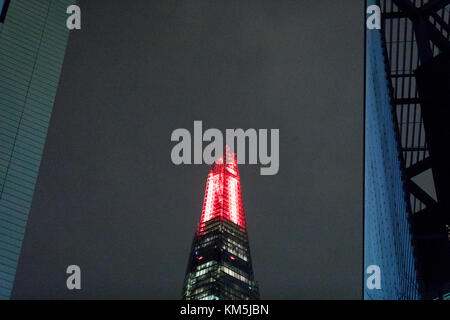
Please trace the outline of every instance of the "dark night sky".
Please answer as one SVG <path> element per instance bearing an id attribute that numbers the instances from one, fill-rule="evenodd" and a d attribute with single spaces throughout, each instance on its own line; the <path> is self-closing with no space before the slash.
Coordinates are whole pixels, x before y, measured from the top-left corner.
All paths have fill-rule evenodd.
<path id="1" fill-rule="evenodd" d="M 280 128 L 280 170 L 277 176 L 259 176 L 259 165 L 240 165 L 240 171 L 255 275 L 260 285 L 261 297 L 267 299 L 360 298 L 362 281 L 363 63 L 363 0 L 246 1 L 207 1 L 87 0 L 78 2 L 82 10 L 82 31 L 72 31 L 50 126 L 12 298 L 142 298 L 179 299 L 194 230 L 200 217 L 208 165 L 174 166 L 170 159 L 170 133 L 177 128 L 193 129 L 193 120 L 203 120 L 204 128 Z M 66 290 L 66 266 L 78 264 L 82 271 L 82 291 Z"/>

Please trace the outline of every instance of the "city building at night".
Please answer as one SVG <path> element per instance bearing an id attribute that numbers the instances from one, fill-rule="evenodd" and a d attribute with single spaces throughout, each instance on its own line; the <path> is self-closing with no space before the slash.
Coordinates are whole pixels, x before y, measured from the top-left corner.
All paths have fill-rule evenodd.
<path id="1" fill-rule="evenodd" d="M 201 218 L 194 237 L 185 278 L 183 292 L 183 299 L 190 300 L 252 300 L 259 299 L 259 291 L 257 283 L 254 278 L 241 191 L 241 185 L 237 162 L 235 153 L 229 153 L 227 148 L 226 155 L 218 159 L 212 166 L 208 174 Z"/>
<path id="2" fill-rule="evenodd" d="M 365 299 L 387 300 L 410 299 L 415 299 L 419 297 L 418 292 L 412 244 L 412 237 L 408 220 L 408 205 L 402 177 L 401 161 L 399 156 L 398 143 L 390 100 L 385 68 L 385 61 L 381 43 L 381 36 L 378 31 L 368 32 L 367 40 L 368 52 L 367 50 L 366 95 L 365 180 L 365 240 L 364 255 L 365 269 L 372 265 L 377 265 L 381 271 L 381 290 L 371 290 L 365 285 Z"/>
<path id="3" fill-rule="evenodd" d="M 381 10 L 381 30 L 366 30 L 366 105 L 365 134 L 365 222 L 364 257 L 365 269 L 371 265 L 379 265 L 381 272 L 381 289 L 364 288 L 365 299 L 446 299 L 450 290 L 450 227 L 450 179 L 448 143 L 450 135 L 448 102 L 450 98 L 450 0 L 369 0 L 366 5 L 378 5 Z"/>
<path id="4" fill-rule="evenodd" d="M 0 299 L 9 299 L 14 282 L 17 267 L 42 155 L 66 49 L 69 32 L 66 26 L 66 8 L 77 1 L 61 0 L 44 0 L 34 1 L 12 0 L 0 0 Z"/>

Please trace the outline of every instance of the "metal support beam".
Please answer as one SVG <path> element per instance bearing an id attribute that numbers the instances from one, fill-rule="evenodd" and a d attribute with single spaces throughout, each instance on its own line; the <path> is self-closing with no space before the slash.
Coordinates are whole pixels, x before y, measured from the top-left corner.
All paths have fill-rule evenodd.
<path id="1" fill-rule="evenodd" d="M 399 9 L 404 12 L 413 23 L 417 42 L 422 63 L 429 60 L 430 52 L 432 53 L 429 41 L 432 41 L 442 52 L 450 51 L 450 43 L 442 34 L 428 19 L 426 12 L 416 7 L 408 0 L 392 0 Z"/>
<path id="2" fill-rule="evenodd" d="M 432 0 L 420 7 L 420 10 L 423 14 L 428 15 L 437 11 L 443 8 L 447 5 L 450 4 L 450 0 Z"/>
<path id="3" fill-rule="evenodd" d="M 413 5 L 411 1 L 407 0 L 392 0 L 393 3 L 402 11 L 412 20 L 414 21 L 415 20 L 420 16 L 420 12 L 418 8 Z"/>
<path id="4" fill-rule="evenodd" d="M 408 191 L 428 207 L 433 207 L 437 205 L 437 202 L 421 188 L 415 183 L 411 180 L 406 181 Z"/>
<path id="5" fill-rule="evenodd" d="M 406 73 L 402 74 L 398 73 L 399 74 L 390 74 L 389 77 L 394 78 L 410 78 L 415 77 L 415 75 L 411 73 Z"/>
<path id="6" fill-rule="evenodd" d="M 422 64 L 432 59 L 433 57 L 433 52 L 430 43 L 431 36 L 429 28 L 427 26 L 428 21 L 422 18 L 418 18 L 413 24 L 414 32 L 418 49 L 420 60 Z"/>
<path id="7" fill-rule="evenodd" d="M 390 12 L 382 13 L 382 18 L 385 19 L 395 19 L 408 18 L 408 15 L 405 13 L 401 11 L 399 12 Z"/>
<path id="8" fill-rule="evenodd" d="M 418 98 L 398 98 L 400 99 L 395 99 L 391 102 L 396 105 L 403 105 L 418 104 L 420 103 L 420 99 Z"/>
<path id="9" fill-rule="evenodd" d="M 400 149 L 405 152 L 423 152 L 428 151 L 428 148 L 426 147 L 407 147 Z"/>
<path id="10" fill-rule="evenodd" d="M 431 168 L 431 161 L 430 157 L 426 157 L 426 158 L 420 161 L 409 167 L 405 170 L 405 174 L 410 178 L 414 177 L 422 173 Z"/>
<path id="11" fill-rule="evenodd" d="M 447 34 L 450 34 L 450 26 L 445 22 L 443 18 L 436 13 L 431 13 L 431 15 L 430 16 L 439 24 L 441 28 L 447 32 Z"/>

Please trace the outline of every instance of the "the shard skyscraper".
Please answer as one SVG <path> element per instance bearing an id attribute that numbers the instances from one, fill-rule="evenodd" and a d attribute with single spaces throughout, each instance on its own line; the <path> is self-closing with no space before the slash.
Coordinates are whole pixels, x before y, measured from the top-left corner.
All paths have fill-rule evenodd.
<path id="1" fill-rule="evenodd" d="M 183 299 L 192 300 L 254 300 L 259 298 L 258 286 L 254 279 L 241 192 L 240 178 L 235 154 L 230 154 L 227 149 L 226 155 L 218 159 L 212 166 L 208 174 L 201 218 L 194 237 L 183 289 Z"/>

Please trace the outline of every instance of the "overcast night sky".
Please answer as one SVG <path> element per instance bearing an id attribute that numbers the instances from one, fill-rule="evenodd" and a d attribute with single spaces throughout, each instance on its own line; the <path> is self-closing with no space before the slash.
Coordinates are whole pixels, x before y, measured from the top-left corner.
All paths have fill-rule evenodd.
<path id="1" fill-rule="evenodd" d="M 262 299 L 360 299 L 362 290 L 363 107 L 364 0 L 248 1 L 213 1 L 81 0 L 82 29 L 71 33 L 16 278 L 13 298 L 113 298 L 180 299 L 192 238 L 200 218 L 208 165 L 173 165 L 170 158 L 172 130 L 184 127 L 193 132 L 193 120 L 202 120 L 204 128 L 280 129 L 280 171 L 276 176 L 260 176 L 260 165 L 239 165 L 254 271 Z M 80 265 L 82 272 L 82 291 L 66 289 L 66 267 L 71 264 Z"/>

